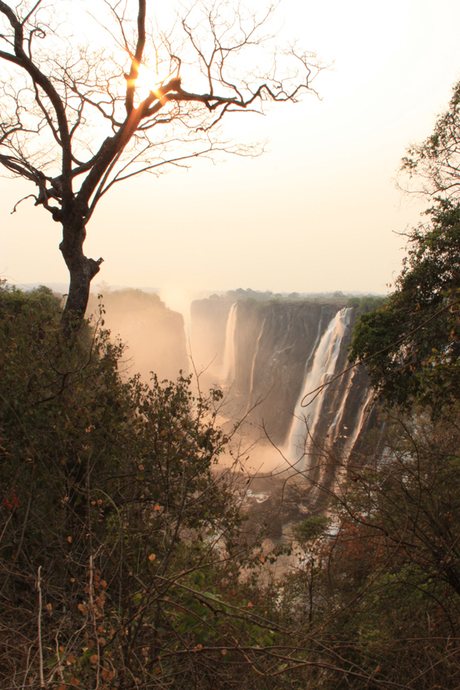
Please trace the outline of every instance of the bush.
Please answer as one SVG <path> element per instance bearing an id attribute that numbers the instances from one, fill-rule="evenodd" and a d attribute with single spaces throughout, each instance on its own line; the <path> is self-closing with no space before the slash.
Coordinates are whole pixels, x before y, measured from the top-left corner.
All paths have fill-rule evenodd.
<path id="1" fill-rule="evenodd" d="M 222 394 L 216 389 L 207 397 L 192 395 L 191 378 L 180 375 L 176 382 L 159 382 L 154 376 L 150 385 L 142 384 L 137 376 L 123 382 L 117 370 L 123 347 L 110 342 L 107 332 L 86 327 L 70 348 L 62 338 L 57 301 L 43 289 L 28 295 L 2 285 L 0 296 L 0 374 L 2 378 L 0 448 L 2 465 L 0 566 L 2 583 L 0 647 L 0 676 L 3 689 L 43 684 L 47 687 L 169 687 L 176 676 L 200 678 L 201 688 L 211 684 L 216 663 L 228 654 L 228 662 L 219 675 L 236 675 L 238 624 L 229 620 L 226 604 L 240 566 L 225 557 L 225 544 L 237 536 L 240 520 L 226 475 L 212 470 L 228 439 L 216 426 L 217 407 Z M 207 644 L 211 651 L 196 656 Z"/>
<path id="2" fill-rule="evenodd" d="M 458 687 L 460 682 L 459 616 L 460 612 L 460 434 L 457 411 L 434 421 L 429 413 L 408 418 L 399 415 L 388 420 L 385 451 L 373 459 L 353 458 L 340 467 L 343 479 L 328 509 L 329 529 L 325 516 L 310 518 L 295 529 L 296 537 L 305 550 L 297 570 L 288 577 L 282 591 L 286 620 L 292 619 L 293 611 L 301 612 L 302 619 L 321 628 L 321 636 L 315 636 L 317 658 L 329 659 L 336 667 L 314 685 L 315 689 L 399 687 L 425 689 Z"/>

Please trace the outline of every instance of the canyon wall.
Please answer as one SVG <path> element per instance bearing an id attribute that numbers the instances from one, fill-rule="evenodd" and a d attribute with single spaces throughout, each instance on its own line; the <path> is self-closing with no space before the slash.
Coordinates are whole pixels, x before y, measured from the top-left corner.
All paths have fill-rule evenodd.
<path id="1" fill-rule="evenodd" d="M 192 305 L 192 344 L 204 338 L 206 344 L 197 350 L 206 355 L 208 366 L 207 374 L 222 386 L 231 402 L 231 410 L 235 417 L 246 415 L 249 426 L 266 436 L 270 443 L 279 448 L 286 463 L 303 472 L 309 471 L 312 480 L 319 480 L 323 455 L 341 457 L 357 452 L 365 433 L 375 421 L 370 411 L 371 393 L 364 367 L 355 367 L 342 376 L 338 376 L 347 366 L 347 347 L 350 343 L 355 316 L 354 310 L 340 305 L 282 301 L 260 302 L 249 300 L 230 304 L 226 299 L 199 300 Z M 330 380 L 328 385 L 315 394 L 307 395 Z"/>
<path id="2" fill-rule="evenodd" d="M 123 359 L 123 365 L 130 375 L 140 372 L 142 379 L 146 382 L 150 380 L 152 370 L 160 380 L 167 379 L 176 380 L 180 369 L 186 373 L 189 368 L 183 315 L 167 308 L 157 294 L 129 288 L 121 290 L 106 291 L 102 298 L 105 311 L 104 317 L 105 327 L 110 330 L 114 338 L 119 336 L 126 347 Z M 97 301 L 92 294 L 88 308 L 88 314 L 97 312 Z"/>

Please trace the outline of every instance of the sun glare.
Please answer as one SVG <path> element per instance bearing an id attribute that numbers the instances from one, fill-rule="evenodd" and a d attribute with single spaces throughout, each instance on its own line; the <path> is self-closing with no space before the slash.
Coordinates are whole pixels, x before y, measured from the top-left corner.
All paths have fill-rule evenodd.
<path id="1" fill-rule="evenodd" d="M 161 80 L 157 73 L 154 70 L 141 66 L 139 70 L 139 74 L 136 83 L 136 93 L 139 99 L 144 100 L 149 96 L 150 91 L 154 91 L 158 89 L 161 84 Z"/>

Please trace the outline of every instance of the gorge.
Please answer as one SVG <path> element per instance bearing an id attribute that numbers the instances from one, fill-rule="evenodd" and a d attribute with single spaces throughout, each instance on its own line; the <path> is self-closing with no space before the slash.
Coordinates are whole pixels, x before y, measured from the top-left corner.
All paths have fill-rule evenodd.
<path id="1" fill-rule="evenodd" d="M 244 471 L 253 477 L 297 477 L 302 481 L 304 494 L 306 478 L 310 487 L 320 484 L 328 490 L 335 488 L 348 461 L 361 465 L 366 453 L 366 433 L 375 426 L 377 414 L 372 405 L 372 395 L 364 367 L 347 368 L 347 351 L 357 314 L 357 307 L 346 306 L 346 298 L 315 300 L 292 299 L 246 298 L 233 294 L 196 300 L 191 303 L 190 357 L 186 356 L 187 340 L 183 317 L 166 307 L 156 295 L 126 290 L 107 294 L 105 301 L 107 308 L 106 322 L 114 335 L 119 334 L 128 347 L 126 357 L 146 382 L 152 370 L 161 378 L 174 379 L 179 371 L 198 373 L 202 392 L 216 386 L 224 391 L 224 403 L 220 409 L 219 422 L 229 429 L 239 422 L 238 455 L 245 458 Z"/>
<path id="2" fill-rule="evenodd" d="M 356 317 L 356 309 L 339 304 L 302 301 L 267 301 L 245 300 L 231 303 L 228 299 L 216 297 L 192 302 L 192 352 L 207 384 L 221 385 L 228 399 L 227 414 L 235 419 L 244 418 L 247 437 L 259 440 L 252 469 L 259 474 L 287 472 L 307 477 L 311 482 L 331 485 L 337 480 L 337 473 L 350 456 L 356 458 L 362 453 L 366 433 L 375 423 L 375 411 L 371 408 L 372 396 L 364 367 L 354 367 L 339 376 L 347 367 L 347 351 Z"/>

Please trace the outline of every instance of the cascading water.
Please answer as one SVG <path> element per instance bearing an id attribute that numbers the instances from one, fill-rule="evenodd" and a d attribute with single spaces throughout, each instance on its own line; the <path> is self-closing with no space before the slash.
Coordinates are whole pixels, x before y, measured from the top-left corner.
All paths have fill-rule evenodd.
<path id="1" fill-rule="evenodd" d="M 227 319 L 225 339 L 225 346 L 223 360 L 221 379 L 223 385 L 227 386 L 231 386 L 235 378 L 236 372 L 236 356 L 235 337 L 237 317 L 237 310 L 238 304 L 236 301 L 231 308 Z"/>
<path id="2" fill-rule="evenodd" d="M 249 389 L 248 404 L 248 410 L 250 409 L 251 399 L 251 395 L 253 390 L 254 384 L 254 374 L 257 357 L 259 353 L 260 344 L 263 336 L 266 319 L 264 319 L 261 326 L 260 332 L 257 339 L 256 344 L 254 355 L 252 361 L 251 368 Z"/>
<path id="3" fill-rule="evenodd" d="M 253 474 L 299 474 L 298 481 L 307 480 L 308 503 L 312 505 L 325 494 L 314 489 L 320 486 L 332 492 L 349 468 L 364 462 L 372 448 L 374 436 L 369 434 L 378 422 L 378 410 L 373 406 L 369 380 L 364 367 L 347 368 L 347 349 L 352 337 L 354 309 L 342 309 L 334 303 L 321 304 L 306 302 L 269 302 L 241 301 L 232 305 L 211 300 L 196 310 L 205 334 L 215 347 L 219 343 L 222 364 L 219 370 L 214 370 L 226 395 L 226 415 L 229 420 L 245 420 L 240 426 L 244 444 L 258 444 L 251 447 L 250 469 Z M 213 341 L 204 314 L 208 320 L 215 318 L 219 329 Z M 323 390 L 309 395 L 326 384 Z"/>
<path id="4" fill-rule="evenodd" d="M 314 444 L 315 430 L 321 415 L 328 389 L 326 388 L 306 399 L 307 406 L 302 406 L 303 399 L 310 393 L 329 381 L 337 374 L 336 369 L 337 362 L 341 349 L 342 342 L 351 318 L 352 308 L 344 308 L 335 315 L 321 339 L 315 352 L 313 363 L 310 370 L 306 366 L 306 375 L 301 394 L 297 403 L 291 428 L 286 446 L 285 456 L 292 466 L 302 463 L 296 469 L 305 470 L 310 467 L 310 452 Z M 345 401 L 346 395 L 339 406 L 342 407 Z"/>
<path id="5" fill-rule="evenodd" d="M 346 429 L 348 432 L 345 437 L 345 443 L 342 450 L 345 460 L 348 460 L 361 431 L 362 431 L 365 420 L 370 408 L 374 401 L 375 394 L 373 389 L 369 388 L 366 393 L 364 400 L 359 409 L 357 418 L 354 426 L 351 430 Z M 344 477 L 347 464 L 346 462 L 342 462 L 341 467 L 336 473 L 334 485 L 335 490 L 339 487 Z M 356 375 L 357 371 L 355 368 L 352 378 Z M 344 406 L 343 406 L 341 411 L 343 412 Z"/>
<path id="6" fill-rule="evenodd" d="M 320 317 L 318 321 L 318 328 L 316 338 L 313 347 L 307 360 L 305 366 L 305 370 L 306 374 L 309 371 L 310 363 L 312 359 L 317 351 L 317 347 L 320 340 L 321 331 L 323 320 L 323 310 L 321 307 Z"/>

